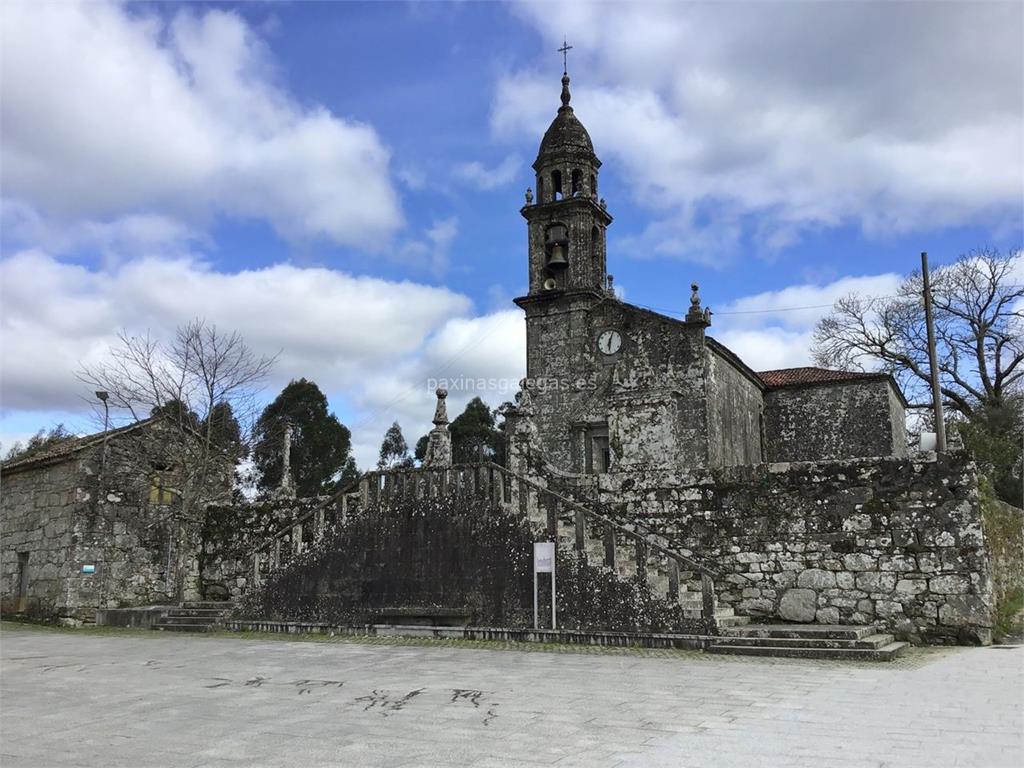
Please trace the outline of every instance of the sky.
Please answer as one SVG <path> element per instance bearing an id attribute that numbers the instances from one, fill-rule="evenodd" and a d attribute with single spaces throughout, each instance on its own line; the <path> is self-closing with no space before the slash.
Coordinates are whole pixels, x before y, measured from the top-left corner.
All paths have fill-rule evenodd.
<path id="1" fill-rule="evenodd" d="M 602 159 L 601 191 L 615 220 L 608 232 L 608 263 L 624 299 L 680 318 L 688 307 L 691 281 L 715 313 L 710 333 L 758 370 L 810 364 L 811 330 L 833 300 L 845 294 L 889 295 L 925 250 L 939 267 L 976 247 L 1016 249 L 1024 238 L 1024 4 L 971 2 L 484 3 L 310 2 L 196 3 L 13 2 L 0 8 L 0 441 L 4 447 L 58 423 L 78 432 L 95 431 L 95 403 L 75 372 L 105 359 L 120 330 L 164 338 L 195 316 L 242 335 L 256 351 L 280 356 L 261 396 L 268 402 L 293 378 L 315 380 L 352 434 L 359 466 L 373 465 L 386 427 L 398 419 L 411 446 L 430 426 L 437 380 L 448 379 L 452 416 L 478 393 L 494 407 L 512 396 L 525 368 L 524 323 L 511 299 L 527 291 L 526 225 L 519 213 L 541 136 L 559 107 L 562 41 L 567 38 L 573 105 Z"/>

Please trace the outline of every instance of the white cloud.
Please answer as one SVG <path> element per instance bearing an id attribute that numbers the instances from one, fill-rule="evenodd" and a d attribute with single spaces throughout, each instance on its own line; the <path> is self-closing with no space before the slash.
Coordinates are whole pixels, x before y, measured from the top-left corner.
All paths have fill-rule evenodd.
<path id="1" fill-rule="evenodd" d="M 479 396 L 493 408 L 513 398 L 520 380 L 525 374 L 525 320 L 520 310 L 500 310 L 484 316 L 451 318 L 433 334 L 420 354 L 404 361 L 398 369 L 370 377 L 353 399 L 363 415 L 355 422 L 353 442 L 358 456 L 368 457 L 367 464 L 375 461 L 385 430 L 395 419 L 399 421 L 411 450 L 419 437 L 430 429 L 435 401 L 435 387 L 440 384 L 449 388 L 448 407 L 450 418 L 455 418 L 473 397 Z"/>
<path id="2" fill-rule="evenodd" d="M 525 366 L 525 334 L 521 312 L 513 310 L 473 317 L 471 301 L 459 293 L 424 285 L 353 276 L 331 269 L 282 265 L 233 273 L 219 272 L 195 259 L 144 258 L 101 272 L 62 262 L 39 250 L 21 252 L 0 262 L 3 301 L 0 313 L 0 403 L 6 415 L 20 413 L 19 424 L 29 412 L 59 411 L 85 413 L 89 392 L 74 376 L 82 365 L 103 361 L 121 328 L 138 333 L 150 330 L 159 338 L 167 338 L 176 326 L 198 315 L 225 329 L 238 330 L 257 352 L 281 355 L 265 394 L 271 397 L 291 379 L 304 376 L 317 382 L 334 403 L 351 407 L 356 417 L 349 420 L 361 465 L 372 462 L 385 428 L 397 417 L 413 440 L 429 428 L 434 398 L 427 379 L 463 379 L 473 382 L 473 389 L 452 390 L 453 417 L 475 393 L 494 405 L 510 398 Z M 476 391 L 477 379 L 495 379 Z"/>
<path id="3" fill-rule="evenodd" d="M 7 2 L 0 37 L 3 99 L 0 114 L 3 194 L 59 221 L 108 220 L 155 210 L 166 216 L 201 222 L 213 214 L 265 218 L 285 237 L 323 237 L 340 244 L 381 250 L 404 220 L 389 174 L 389 152 L 371 126 L 333 115 L 322 107 L 300 105 L 275 83 L 273 63 L 259 35 L 237 14 L 216 9 L 180 9 L 169 24 L 147 8 L 106 3 L 33 3 Z"/>
<path id="4" fill-rule="evenodd" d="M 96 250 L 108 265 L 127 260 L 140 253 L 171 255 L 180 253 L 197 244 L 207 246 L 212 244 L 208 236 L 177 219 L 156 213 L 133 213 L 115 217 L 105 221 L 83 219 L 71 222 L 59 222 L 40 214 L 35 208 L 20 201 L 0 200 L 0 226 L 3 230 L 5 243 L 27 243 L 46 252 L 65 253 L 82 247 Z"/>
<path id="5" fill-rule="evenodd" d="M 444 274 L 449 265 L 451 248 L 459 231 L 457 216 L 433 221 L 431 226 L 424 232 L 422 239 L 407 241 L 398 249 L 397 253 L 400 259 L 427 267 L 431 273 L 438 277 Z"/>
<path id="6" fill-rule="evenodd" d="M 1024 110 L 1024 52 L 1018 42 L 1024 9 L 1019 3 L 902 3 L 596 4 L 519 4 L 520 14 L 540 31 L 551 48 L 567 29 L 574 30 L 573 105 L 593 137 L 599 155 L 611 155 L 636 199 L 660 216 L 640 237 L 630 242 L 630 251 L 723 263 L 722 253 L 736 250 L 740 234 L 747 231 L 765 251 L 787 247 L 809 229 L 855 223 L 870 236 L 963 224 L 1018 225 L 1024 185 L 1024 141 L 1019 122 Z M 499 138 L 536 138 L 547 125 L 557 105 L 557 76 L 520 70 L 503 76 L 497 85 L 491 127 Z"/>
<path id="7" fill-rule="evenodd" d="M 902 278 L 893 273 L 871 276 L 847 276 L 823 285 L 801 284 L 740 298 L 719 308 L 713 316 L 712 334 L 756 371 L 812 365 L 811 350 L 813 342 L 813 330 L 818 320 L 828 314 L 836 299 L 854 293 L 864 296 L 878 297 L 894 295 Z"/>
<path id="8" fill-rule="evenodd" d="M 518 177 L 522 163 L 522 159 L 515 155 L 510 155 L 495 167 L 489 168 L 479 161 L 475 161 L 457 164 L 454 169 L 454 175 L 460 180 L 480 190 L 489 191 L 509 184 Z"/>

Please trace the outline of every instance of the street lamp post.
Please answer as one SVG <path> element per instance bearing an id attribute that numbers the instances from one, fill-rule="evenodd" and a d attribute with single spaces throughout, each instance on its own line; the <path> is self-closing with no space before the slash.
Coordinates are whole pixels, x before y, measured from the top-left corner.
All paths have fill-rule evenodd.
<path id="1" fill-rule="evenodd" d="M 107 433 L 109 430 L 109 407 L 108 403 L 109 393 L 103 389 L 95 392 L 96 397 L 104 404 L 104 438 L 101 453 L 101 474 L 104 469 L 107 450 L 107 442 L 108 438 Z"/>

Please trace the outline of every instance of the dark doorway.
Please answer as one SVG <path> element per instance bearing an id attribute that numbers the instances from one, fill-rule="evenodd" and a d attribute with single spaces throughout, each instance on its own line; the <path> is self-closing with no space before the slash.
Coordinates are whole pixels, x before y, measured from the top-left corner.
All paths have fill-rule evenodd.
<path id="1" fill-rule="evenodd" d="M 17 612 L 23 612 L 26 608 L 28 593 L 28 570 L 29 552 L 18 552 L 18 574 L 17 597 L 17 603 L 16 608 Z"/>

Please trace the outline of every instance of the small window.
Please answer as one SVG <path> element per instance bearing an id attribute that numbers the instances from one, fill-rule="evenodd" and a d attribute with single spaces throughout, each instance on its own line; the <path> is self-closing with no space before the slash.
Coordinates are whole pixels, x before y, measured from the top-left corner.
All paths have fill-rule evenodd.
<path id="1" fill-rule="evenodd" d="M 552 171 L 552 191 L 554 200 L 558 200 L 562 199 L 562 173 L 558 170 Z"/>
<path id="2" fill-rule="evenodd" d="M 579 169 L 572 170 L 571 183 L 571 195 L 574 197 L 578 196 L 581 192 L 582 174 Z"/>
<path id="3" fill-rule="evenodd" d="M 597 195 L 597 187 L 596 176 L 593 174 L 591 174 L 590 179 L 590 192 L 591 196 L 596 197 Z"/>
<path id="4" fill-rule="evenodd" d="M 163 505 L 172 503 L 174 494 L 173 491 L 165 487 L 164 480 L 161 476 L 157 475 L 151 481 L 149 493 L 149 500 L 151 504 L 159 504 Z"/>
<path id="5" fill-rule="evenodd" d="M 607 425 L 601 425 L 588 428 L 586 435 L 586 473 L 599 474 L 607 473 L 611 467 L 610 444 Z"/>

